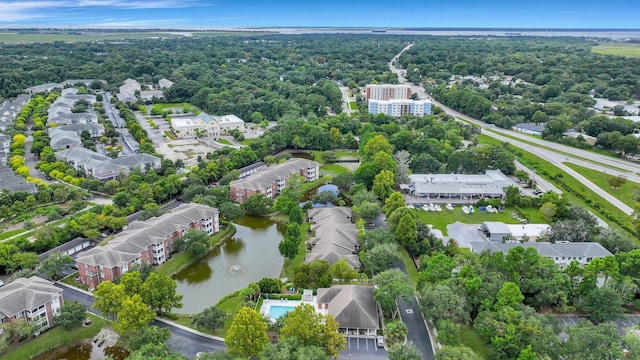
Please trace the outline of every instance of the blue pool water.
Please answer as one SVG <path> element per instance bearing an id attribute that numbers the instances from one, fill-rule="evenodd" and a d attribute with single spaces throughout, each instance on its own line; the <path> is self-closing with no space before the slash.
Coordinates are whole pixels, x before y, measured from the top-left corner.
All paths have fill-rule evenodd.
<path id="1" fill-rule="evenodd" d="M 271 306 L 269 312 L 269 314 L 271 318 L 276 319 L 282 316 L 290 311 L 294 310 L 294 306 Z"/>

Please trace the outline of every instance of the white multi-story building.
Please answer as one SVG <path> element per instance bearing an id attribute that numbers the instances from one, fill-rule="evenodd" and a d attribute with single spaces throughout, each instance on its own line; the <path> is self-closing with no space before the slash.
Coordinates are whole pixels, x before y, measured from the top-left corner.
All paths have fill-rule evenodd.
<path id="1" fill-rule="evenodd" d="M 405 100 L 399 99 L 397 100 L 369 100 L 368 105 L 368 112 L 373 115 L 384 114 L 395 117 L 400 117 L 404 115 L 423 116 L 431 114 L 431 109 L 432 103 L 428 100 Z"/>
<path id="2" fill-rule="evenodd" d="M 406 100 L 411 98 L 411 88 L 407 85 L 376 84 L 370 84 L 366 86 L 365 97 L 366 95 L 366 100 L 387 100 L 402 99 Z"/>
<path id="3" fill-rule="evenodd" d="M 234 115 L 212 116 L 205 113 L 201 113 L 194 117 L 180 117 L 172 118 L 171 123 L 174 132 L 178 137 L 185 138 L 194 138 L 198 136 L 211 137 L 216 138 L 223 134 L 225 134 L 234 129 L 244 132 L 245 128 L 244 121 Z"/>

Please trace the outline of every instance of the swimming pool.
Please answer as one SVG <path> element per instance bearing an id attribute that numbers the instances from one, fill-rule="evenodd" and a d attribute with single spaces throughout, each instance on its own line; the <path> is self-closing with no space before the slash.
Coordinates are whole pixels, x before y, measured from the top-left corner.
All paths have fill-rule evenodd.
<path id="1" fill-rule="evenodd" d="M 272 305 L 269 310 L 269 314 L 271 318 L 276 319 L 293 310 L 294 310 L 295 307 L 291 306 L 282 306 Z"/>

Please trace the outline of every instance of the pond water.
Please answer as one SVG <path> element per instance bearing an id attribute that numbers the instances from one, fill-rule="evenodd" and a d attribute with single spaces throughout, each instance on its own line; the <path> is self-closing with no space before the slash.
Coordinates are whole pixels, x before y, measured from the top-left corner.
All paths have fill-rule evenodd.
<path id="1" fill-rule="evenodd" d="M 284 260 L 278 250 L 278 245 L 281 240 L 286 229 L 285 225 L 275 223 L 266 218 L 245 216 L 234 223 L 237 229 L 236 234 L 202 260 L 186 269 L 175 277 L 177 284 L 177 293 L 183 295 L 183 308 L 173 310 L 177 313 L 188 313 L 192 314 L 200 312 L 207 307 L 214 305 L 223 297 L 228 294 L 247 287 L 251 282 L 256 282 L 265 277 L 279 277 Z"/>
<path id="2" fill-rule="evenodd" d="M 127 358 L 129 354 L 127 351 L 119 347 L 115 346 L 106 347 L 97 345 L 90 340 L 84 339 L 65 345 L 42 354 L 34 358 L 36 360 L 95 360 L 102 359 L 109 357 L 114 360 L 123 360 Z"/>

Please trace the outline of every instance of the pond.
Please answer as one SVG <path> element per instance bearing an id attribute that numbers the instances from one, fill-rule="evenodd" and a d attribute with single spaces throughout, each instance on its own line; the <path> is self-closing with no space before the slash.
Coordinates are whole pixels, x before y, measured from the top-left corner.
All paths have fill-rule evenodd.
<path id="1" fill-rule="evenodd" d="M 234 223 L 237 229 L 236 234 L 202 260 L 179 273 L 175 278 L 177 285 L 177 293 L 183 295 L 183 307 L 173 312 L 192 314 L 200 312 L 207 307 L 214 305 L 223 297 L 228 294 L 247 287 L 251 282 L 256 282 L 265 277 L 273 278 L 279 277 L 284 260 L 278 250 L 278 245 L 281 240 L 286 229 L 285 225 L 277 224 L 266 218 L 245 216 Z"/>
<path id="2" fill-rule="evenodd" d="M 127 358 L 129 354 L 126 350 L 116 346 L 99 346 L 91 340 L 87 339 L 79 340 L 67 345 L 62 346 L 42 354 L 34 358 L 36 360 L 95 360 L 102 359 L 109 357 L 114 360 L 123 360 Z"/>

